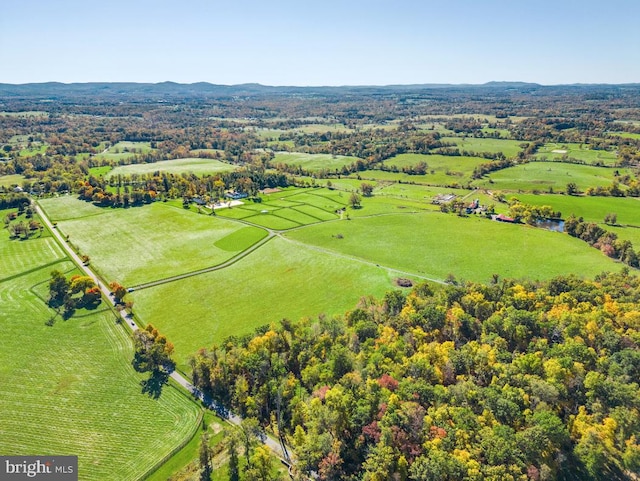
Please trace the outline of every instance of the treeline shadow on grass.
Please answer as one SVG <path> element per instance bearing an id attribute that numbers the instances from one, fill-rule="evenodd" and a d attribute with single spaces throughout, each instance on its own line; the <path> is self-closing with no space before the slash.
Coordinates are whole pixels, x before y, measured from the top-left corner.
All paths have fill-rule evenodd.
<path id="1" fill-rule="evenodd" d="M 162 371 L 152 371 L 149 376 L 149 378 L 140 382 L 142 389 L 142 393 L 146 394 L 154 399 L 158 399 L 162 393 L 163 388 L 168 382 L 169 377 L 169 373 Z"/>

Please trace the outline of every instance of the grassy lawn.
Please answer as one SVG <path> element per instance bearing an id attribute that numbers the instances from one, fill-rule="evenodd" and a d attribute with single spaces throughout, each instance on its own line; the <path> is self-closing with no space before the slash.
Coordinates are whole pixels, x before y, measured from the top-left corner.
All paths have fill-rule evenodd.
<path id="1" fill-rule="evenodd" d="M 593 222 L 603 222 L 606 215 L 610 213 L 616 213 L 618 224 L 630 225 L 640 227 L 640 199 L 627 197 L 620 198 L 616 197 L 597 197 L 583 196 L 549 195 L 517 194 L 516 197 L 523 202 L 535 205 L 550 205 L 556 210 L 562 212 L 564 219 L 574 213 L 577 217 L 583 217 L 586 221 Z"/>
<path id="2" fill-rule="evenodd" d="M 21 186 L 23 181 L 25 180 L 25 177 L 19 174 L 12 174 L 8 175 L 0 176 L 0 187 L 4 187 Z"/>
<path id="3" fill-rule="evenodd" d="M 22 273 L 36 269 L 43 266 L 52 266 L 66 258 L 65 254 L 46 229 L 41 232 L 36 231 L 28 240 L 10 239 L 9 229 L 1 229 L 0 234 L 0 281 L 9 279 Z M 0 218 L 4 218 L 10 212 L 17 212 L 16 208 L 15 209 L 0 210 Z M 24 214 L 15 219 L 12 223 L 29 221 Z M 34 216 L 34 220 L 39 220 L 38 216 Z"/>
<path id="4" fill-rule="evenodd" d="M 93 167 L 89 169 L 89 170 L 90 175 L 92 175 L 96 177 L 104 176 L 110 172 L 113 168 L 112 166 L 101 166 L 99 167 Z"/>
<path id="5" fill-rule="evenodd" d="M 307 170 L 318 170 L 327 169 L 332 170 L 339 169 L 346 165 L 350 165 L 358 160 L 356 157 L 342 156 L 341 155 L 333 156 L 329 154 L 315 154 L 288 152 L 277 152 L 274 159 L 270 162 L 274 165 L 283 164 L 299 166 Z"/>
<path id="6" fill-rule="evenodd" d="M 63 196 L 48 198 L 37 201 L 46 212 L 50 219 L 54 222 L 73 219 L 77 219 L 90 216 L 105 214 L 108 210 L 97 206 L 92 203 L 78 200 L 77 195 L 63 195 Z"/>
<path id="7" fill-rule="evenodd" d="M 67 321 L 58 318 L 51 327 L 44 323 L 55 314 L 45 303 L 51 266 L 37 267 L 61 256 L 42 242 L 23 241 L 30 248 L 30 263 L 22 263 L 24 271 L 10 280 L 0 281 L 0 393 L 0 452 L 6 455 L 36 455 L 46 453 L 79 456 L 79 477 L 84 480 L 114 480 L 137 479 L 190 434 L 197 423 L 199 408 L 176 389 L 165 387 L 159 398 L 154 399 L 141 392 L 140 382 L 144 377 L 133 370 L 130 363 L 133 353 L 131 339 L 116 322 L 111 310 L 81 311 Z M 54 268 L 71 273 L 75 265 L 60 259 Z M 4 235 L 0 239 L 0 251 L 4 256 L 11 242 Z M 37 256 L 38 248 L 44 252 Z"/>
<path id="8" fill-rule="evenodd" d="M 489 160 L 477 157 L 434 155 L 412 154 L 401 154 L 384 161 L 384 164 L 389 167 L 394 166 L 400 169 L 413 166 L 422 161 L 427 163 L 427 175 L 410 175 L 399 173 L 400 176 L 393 179 L 388 177 L 388 180 L 400 180 L 404 182 L 417 182 L 438 185 L 448 185 L 454 183 L 465 183 L 471 180 L 472 174 L 476 166 L 487 162 Z M 369 172 L 359 174 L 364 178 Z"/>
<path id="9" fill-rule="evenodd" d="M 149 152 L 153 150 L 151 147 L 149 142 L 141 142 L 121 141 L 112 146 L 110 146 L 106 152 L 96 154 L 96 158 L 115 161 L 128 158 L 134 157 L 136 154 Z"/>
<path id="10" fill-rule="evenodd" d="M 236 166 L 214 159 L 188 158 L 176 159 L 156 162 L 152 163 L 134 164 L 116 167 L 107 174 L 106 178 L 119 175 L 144 174 L 148 174 L 156 172 L 184 173 L 189 172 L 200 175 L 207 174 L 214 174 L 220 172 L 226 172 L 235 170 Z"/>
<path id="11" fill-rule="evenodd" d="M 556 192 L 564 192 L 568 183 L 575 183 L 581 191 L 591 186 L 610 186 L 614 180 L 614 169 L 603 167 L 555 162 L 532 162 L 494 172 L 479 181 L 474 182 L 476 186 L 493 190 L 531 191 L 535 190 L 546 191 L 551 188 Z M 621 174 L 625 173 L 626 169 L 619 169 Z"/>
<path id="12" fill-rule="evenodd" d="M 640 139 L 640 134 L 636 133 L 624 132 L 609 132 L 610 135 L 619 137 L 623 138 L 634 139 Z"/>
<path id="13" fill-rule="evenodd" d="M 149 481 L 165 481 L 173 476 L 184 472 L 186 468 L 194 468 L 193 464 L 197 464 L 200 443 L 203 430 L 199 429 L 188 443 L 148 478 Z M 224 434 L 223 429 L 229 429 L 229 425 L 209 411 L 205 411 L 203 423 L 207 427 L 207 431 L 210 436 L 210 445 L 213 446 L 223 440 Z"/>
<path id="14" fill-rule="evenodd" d="M 390 197 L 400 199 L 408 199 L 416 201 L 421 201 L 426 203 L 430 203 L 434 197 L 440 194 L 454 194 L 460 198 L 472 192 L 468 190 L 446 188 L 418 185 L 393 183 L 391 184 L 384 184 L 378 189 L 374 189 L 374 196 Z"/>
<path id="15" fill-rule="evenodd" d="M 222 263 L 266 235 L 265 231 L 229 221 L 218 216 L 199 215 L 162 203 L 154 203 L 148 206 L 125 209 L 103 209 L 96 207 L 101 214 L 60 221 L 58 227 L 82 253 L 90 256 L 92 264 L 108 281 L 116 280 L 128 286 L 163 278 Z M 65 206 L 58 211 L 63 213 L 70 207 L 67 198 L 61 198 Z M 59 199 L 53 199 L 42 205 L 48 210 Z M 237 233 L 240 229 L 244 235 L 241 239 Z M 86 204 L 82 201 L 75 200 L 79 204 Z"/>
<path id="16" fill-rule="evenodd" d="M 606 270 L 618 270 L 620 266 L 583 242 L 565 235 L 519 225 L 504 224 L 477 217 L 461 218 L 450 214 L 426 213 L 409 215 L 390 215 L 362 218 L 307 227 L 287 233 L 286 237 L 302 242 L 395 268 L 434 278 L 444 279 L 451 272 L 458 278 L 487 282 L 494 272 L 504 277 L 545 279 L 561 274 L 575 273 L 589 277 Z M 336 234 L 342 234 L 343 238 L 337 238 Z"/>
<path id="17" fill-rule="evenodd" d="M 522 141 L 501 139 L 488 138 L 458 137 L 444 137 L 440 139 L 445 142 L 454 143 L 461 151 L 465 151 L 478 153 L 482 153 L 486 152 L 495 154 L 501 152 L 508 158 L 513 158 L 523 149 L 519 146 L 523 143 Z"/>
<path id="18" fill-rule="evenodd" d="M 135 303 L 136 315 L 144 322 L 152 322 L 176 345 L 176 359 L 182 368 L 186 368 L 187 359 L 201 347 L 209 347 L 231 335 L 247 334 L 257 327 L 287 318 L 296 320 L 304 316 L 313 316 L 323 313 L 334 315 L 354 307 L 361 296 L 371 294 L 379 297 L 392 288 L 396 274 L 376 266 L 325 253 L 303 245 L 275 238 L 256 251 L 225 269 L 131 293 Z"/>
<path id="19" fill-rule="evenodd" d="M 590 164 L 596 164 L 608 166 L 616 165 L 617 160 L 617 155 L 613 152 L 601 150 L 593 150 L 589 148 L 588 144 L 568 143 L 561 144 L 557 143 L 548 143 L 539 148 L 536 157 L 540 159 L 560 160 L 564 157 L 578 159 Z"/>
<path id="20" fill-rule="evenodd" d="M 217 211 L 217 215 L 234 219 L 241 219 L 270 229 L 283 230 L 319 222 L 338 219 L 336 210 L 344 208 L 347 200 L 343 193 L 317 188 L 315 189 L 285 189 L 280 192 L 262 196 L 262 202 L 258 203 L 247 202 L 241 206 L 237 206 L 230 209 L 221 209 Z"/>

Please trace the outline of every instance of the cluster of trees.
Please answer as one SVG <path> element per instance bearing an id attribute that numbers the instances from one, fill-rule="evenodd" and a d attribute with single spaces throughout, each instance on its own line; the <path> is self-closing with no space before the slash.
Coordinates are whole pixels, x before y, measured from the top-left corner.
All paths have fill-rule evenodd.
<path id="1" fill-rule="evenodd" d="M 618 178 L 619 181 L 614 181 L 610 186 L 591 186 L 586 189 L 585 194 L 591 196 L 601 196 L 624 197 L 626 196 L 631 197 L 640 197 L 640 182 L 637 178 L 633 178 L 628 175 Z M 620 184 L 624 184 L 625 188 L 621 188 Z"/>
<path id="2" fill-rule="evenodd" d="M 224 197 L 224 192 L 229 189 L 245 193 L 252 197 L 257 195 L 259 190 L 265 188 L 285 187 L 291 184 L 291 180 L 283 173 L 266 171 L 260 167 L 247 167 L 238 171 L 211 175 L 198 176 L 192 173 L 176 174 L 164 172 L 158 172 L 147 174 L 133 174 L 129 176 L 120 175 L 112 177 L 107 180 L 90 176 L 84 181 L 79 183 L 77 190 L 80 199 L 91 202 L 104 207 L 125 207 L 146 204 L 159 200 L 183 198 L 189 200 L 197 197 L 208 200 L 217 200 Z"/>
<path id="3" fill-rule="evenodd" d="M 312 133 L 293 132 L 281 134 L 279 141 L 289 140 L 294 142 L 294 146 L 286 149 L 304 152 L 353 156 L 361 159 L 368 164 L 375 164 L 399 154 L 411 152 L 416 153 L 427 154 L 438 148 L 453 146 L 453 144 L 442 141 L 438 132 L 429 132 L 408 130 L 400 127 L 396 129 L 374 129 L 338 132 Z"/>
<path id="4" fill-rule="evenodd" d="M 89 309 L 94 309 L 101 303 L 101 295 L 100 290 L 91 277 L 78 275 L 73 275 L 68 280 L 62 272 L 54 270 L 49 281 L 49 297 L 48 302 L 49 306 L 55 309 L 64 308 L 63 317 L 66 319 L 72 316 L 76 309 L 82 308 Z"/>
<path id="5" fill-rule="evenodd" d="M 631 241 L 618 239 L 617 234 L 606 230 L 596 223 L 590 222 L 585 222 L 583 218 L 572 215 L 572 216 L 565 220 L 564 227 L 565 232 L 586 242 L 602 251 L 607 256 L 618 260 L 632 267 L 636 268 L 640 267 L 640 253 L 636 252 Z M 608 214 L 604 222 L 615 224 L 617 217 L 615 214 Z"/>
<path id="6" fill-rule="evenodd" d="M 554 211 L 552 207 L 547 205 L 540 206 L 523 203 L 516 198 L 512 198 L 509 202 L 509 215 L 516 221 L 526 223 L 530 225 L 534 225 L 539 221 L 549 219 L 561 219 L 562 215 L 560 211 Z"/>
<path id="7" fill-rule="evenodd" d="M 397 172 L 401 172 L 405 173 L 409 175 L 423 175 L 427 174 L 428 170 L 428 165 L 425 161 L 421 161 L 413 165 L 408 166 L 404 166 L 400 168 L 395 165 L 391 164 L 381 164 L 379 168 L 383 171 Z"/>
<path id="8" fill-rule="evenodd" d="M 0 195 L 0 210 L 17 208 L 21 214 L 31 203 L 31 202 L 27 194 L 21 193 L 9 193 Z"/>
<path id="9" fill-rule="evenodd" d="M 149 372 L 153 373 L 161 371 L 166 373 L 174 370 L 175 364 L 171 358 L 174 348 L 173 344 L 166 339 L 152 324 L 148 324 L 145 329 L 136 330 L 133 335 L 135 354 L 132 362 L 135 369 L 140 372 Z"/>
<path id="10" fill-rule="evenodd" d="M 475 179 L 479 179 L 485 175 L 495 171 L 504 169 L 516 165 L 516 163 L 512 160 L 498 160 L 491 162 L 483 163 L 475 167 L 472 176 Z"/>
<path id="11" fill-rule="evenodd" d="M 467 284 L 434 289 L 423 283 L 408 293 L 394 290 L 380 300 L 363 298 L 357 308 L 340 317 L 281 321 L 279 325 L 266 326 L 251 336 L 231 338 L 208 350 L 200 350 L 191 362 L 195 385 L 222 405 L 246 417 L 256 417 L 263 426 L 286 437 L 295 450 L 298 470 L 322 480 L 630 479 L 640 474 L 640 389 L 640 337 L 638 333 L 640 280 L 625 273 L 603 275 L 592 281 L 562 276 L 547 282 L 494 281 L 489 285 Z"/>

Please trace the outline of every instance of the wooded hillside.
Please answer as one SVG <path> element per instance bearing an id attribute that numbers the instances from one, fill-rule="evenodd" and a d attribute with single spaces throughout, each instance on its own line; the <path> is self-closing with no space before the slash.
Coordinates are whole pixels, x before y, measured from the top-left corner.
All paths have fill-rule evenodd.
<path id="1" fill-rule="evenodd" d="M 284 320 L 279 325 L 266 327 L 251 337 L 232 339 L 210 350 L 201 350 L 192 362 L 194 381 L 222 405 L 283 434 L 295 449 L 299 468 L 324 480 L 351 479 L 471 480 L 488 479 L 633 479 L 640 471 L 640 394 L 640 334 L 640 281 L 624 273 L 603 275 L 592 282 L 564 276 L 542 283 L 494 280 L 492 285 L 470 284 L 433 289 L 424 283 L 408 293 L 390 291 L 382 300 L 362 299 L 358 307 L 339 318 L 306 319 L 295 323 Z"/>

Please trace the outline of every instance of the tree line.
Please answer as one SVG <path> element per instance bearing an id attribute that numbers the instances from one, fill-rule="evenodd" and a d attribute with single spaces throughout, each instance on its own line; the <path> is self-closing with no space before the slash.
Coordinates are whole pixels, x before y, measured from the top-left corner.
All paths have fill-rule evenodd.
<path id="1" fill-rule="evenodd" d="M 624 273 L 602 275 L 591 281 L 565 275 L 546 282 L 519 282 L 494 278 L 490 285 L 468 283 L 435 289 L 423 283 L 409 291 L 391 291 L 382 299 L 363 298 L 356 308 L 342 316 L 287 321 L 261 328 L 253 335 L 230 338 L 211 348 L 200 350 L 190 362 L 196 386 L 227 408 L 244 416 L 258 419 L 262 426 L 284 436 L 294 448 L 300 474 L 326 480 L 632 479 L 640 473 L 640 390 L 640 338 L 638 334 L 640 280 Z"/>

